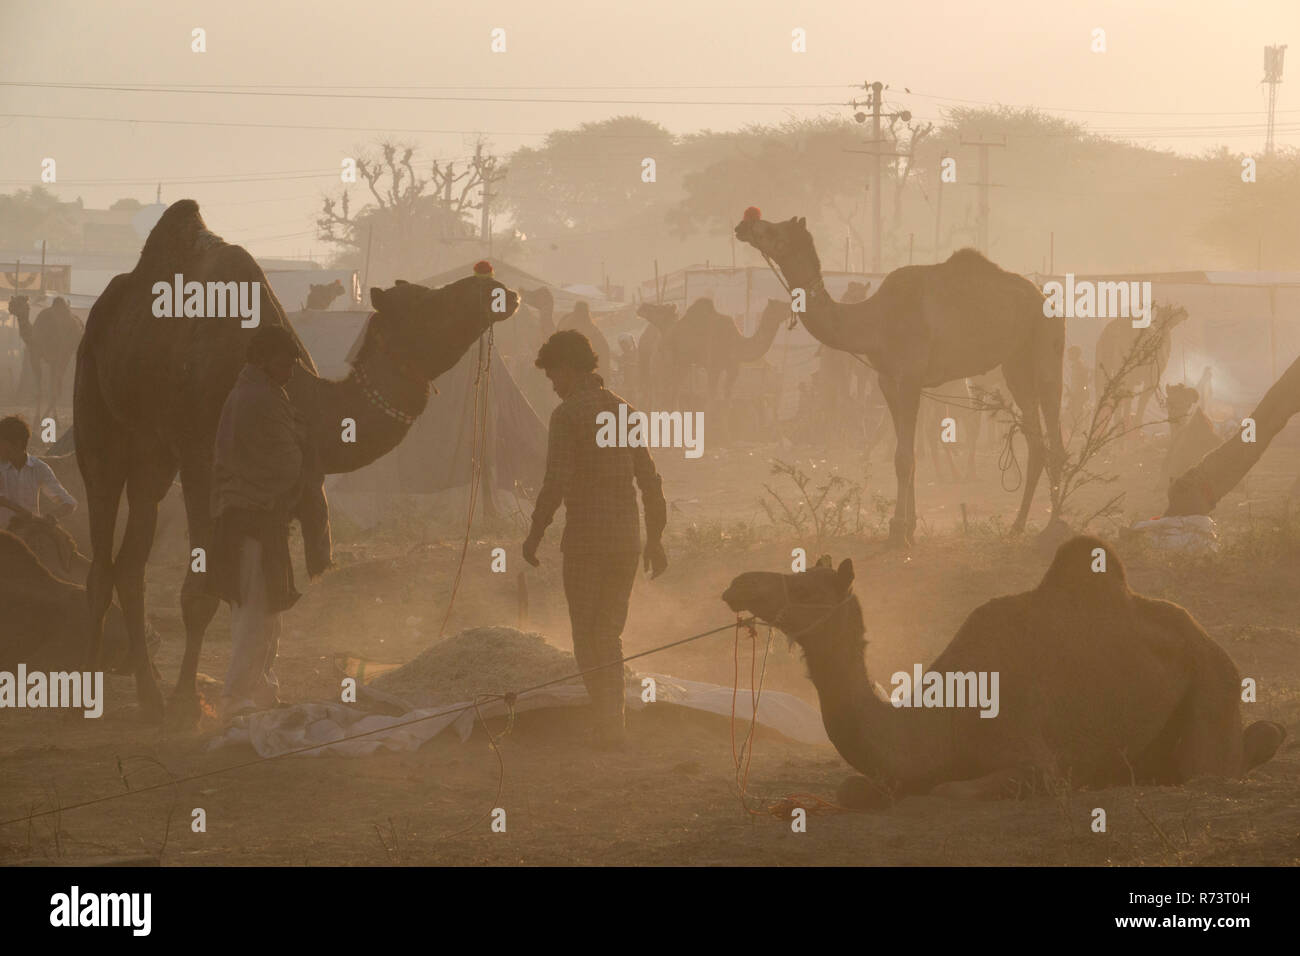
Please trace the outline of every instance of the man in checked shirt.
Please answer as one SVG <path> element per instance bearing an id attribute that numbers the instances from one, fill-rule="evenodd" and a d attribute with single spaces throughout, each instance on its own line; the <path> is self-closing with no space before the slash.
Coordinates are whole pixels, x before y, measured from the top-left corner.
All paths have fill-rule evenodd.
<path id="1" fill-rule="evenodd" d="M 668 566 L 661 538 L 667 518 L 660 477 L 646 447 L 597 447 L 597 415 L 607 410 L 616 414 L 624 399 L 604 387 L 602 378 L 595 373 L 598 359 L 588 339 L 580 332 L 568 330 L 555 333 L 543 345 L 534 364 L 544 371 L 562 402 L 551 415 L 546 473 L 523 548 L 525 560 L 537 567 L 536 549 L 561 503 L 567 514 L 562 539 L 564 589 L 570 612 L 575 660 L 582 671 L 608 664 L 583 676 L 593 706 L 595 743 L 599 747 L 618 747 L 624 740 L 624 672 L 621 636 L 639 560 L 643 555 L 645 568 L 657 578 Z M 646 545 L 642 553 L 639 516 L 633 480 L 641 489 L 646 521 Z"/>

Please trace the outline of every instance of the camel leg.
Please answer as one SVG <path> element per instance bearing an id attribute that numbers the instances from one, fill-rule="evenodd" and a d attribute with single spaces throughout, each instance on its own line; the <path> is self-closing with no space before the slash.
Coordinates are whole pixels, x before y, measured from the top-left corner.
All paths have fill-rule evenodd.
<path id="1" fill-rule="evenodd" d="M 130 445 L 130 470 L 127 477 L 128 516 L 122 543 L 113 563 L 115 584 L 130 643 L 129 661 L 135 674 L 138 700 L 143 714 L 148 720 L 161 720 L 163 716 L 163 699 L 151 665 L 145 639 L 145 567 L 152 545 L 157 522 L 158 504 L 172 484 L 176 468 L 167 451 L 158 444 L 136 440 Z"/>
<path id="2" fill-rule="evenodd" d="M 124 456 L 107 449 L 108 457 L 91 469 L 86 469 L 85 480 L 91 544 L 91 561 L 85 584 L 90 614 L 90 627 L 87 669 L 93 672 L 100 670 L 104 617 L 113 597 L 113 550 L 115 530 L 122 492 L 126 481 L 126 464 Z"/>
<path id="3" fill-rule="evenodd" d="M 951 481 L 958 482 L 962 481 L 960 472 L 958 468 L 952 443 L 944 442 L 940 436 L 939 445 L 943 451 L 952 476 Z M 960 416 L 949 406 L 944 405 L 942 417 L 953 417 L 957 427 L 961 428 Z M 956 436 L 958 442 L 962 441 L 962 436 L 959 432 Z"/>
<path id="4" fill-rule="evenodd" d="M 1044 467 L 1046 458 L 1039 412 L 1039 403 L 1031 373 L 1020 370 L 1013 371 L 1004 367 L 1006 381 L 1016 404 L 1021 410 L 1023 426 L 1028 444 L 1028 455 L 1022 499 L 1018 513 L 1011 530 L 1014 534 L 1024 531 L 1036 488 Z"/>
<path id="5" fill-rule="evenodd" d="M 193 727 L 199 722 L 200 710 L 197 688 L 197 671 L 205 633 L 219 606 L 219 601 L 206 585 L 206 575 L 195 572 L 191 560 L 181 592 L 182 617 L 186 631 L 186 646 L 176 686 L 171 699 L 170 719 L 178 726 Z M 210 514 L 211 459 L 204 455 L 199 461 L 186 461 L 181 467 L 181 479 L 186 509 L 190 549 L 202 548 L 210 563 L 212 558 L 213 524 Z"/>
<path id="6" fill-rule="evenodd" d="M 1055 502 L 1055 493 L 1059 487 L 1066 456 L 1061 427 L 1061 408 L 1063 393 L 1063 340 L 1054 350 L 1050 349 L 1039 373 L 1039 402 L 1046 429 L 1046 467 Z"/>
<path id="7" fill-rule="evenodd" d="M 895 511 L 890 523 L 890 545 L 907 547 L 911 545 L 916 522 L 914 492 L 916 461 L 915 446 L 918 414 L 921 396 L 919 382 L 898 383 L 883 376 L 879 378 L 883 394 L 889 407 L 897 438 L 895 461 L 897 492 Z"/>

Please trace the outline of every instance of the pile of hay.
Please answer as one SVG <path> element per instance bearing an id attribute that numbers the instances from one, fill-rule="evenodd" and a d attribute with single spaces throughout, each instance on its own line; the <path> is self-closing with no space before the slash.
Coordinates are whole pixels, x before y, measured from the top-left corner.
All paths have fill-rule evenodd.
<path id="1" fill-rule="evenodd" d="M 497 694 L 520 690 L 575 673 L 578 669 L 573 656 L 548 644 L 539 633 L 522 631 L 506 626 L 470 628 L 430 647 L 404 666 L 375 678 L 366 687 L 417 706 L 428 707 L 473 700 L 477 694 Z M 580 677 L 564 683 L 581 683 Z"/>

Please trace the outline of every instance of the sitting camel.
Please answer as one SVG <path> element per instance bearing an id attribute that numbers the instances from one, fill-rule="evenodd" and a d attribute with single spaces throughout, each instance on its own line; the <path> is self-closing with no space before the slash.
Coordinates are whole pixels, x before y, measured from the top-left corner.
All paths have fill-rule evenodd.
<path id="1" fill-rule="evenodd" d="M 85 582 L 90 566 L 89 560 L 78 548 L 73 536 L 50 517 L 33 515 L 29 512 L 18 512 L 11 518 L 7 530 L 24 541 L 45 568 L 59 579 L 70 583 L 81 584 Z"/>
<path id="2" fill-rule="evenodd" d="M 1233 662 L 1181 606 L 1132 593 L 1119 557 L 1097 538 L 1078 536 L 1062 544 L 1040 584 L 1032 591 L 993 599 L 975 610 L 928 670 L 945 675 L 987 672 L 999 690 L 996 716 L 986 718 L 974 707 L 898 707 L 873 685 L 864 665 L 864 625 L 861 607 L 852 590 L 852 561 L 792 574 L 749 572 L 735 578 L 722 597 L 735 612 L 746 611 L 778 627 L 802 647 L 821 705 L 825 730 L 841 756 L 863 775 L 841 786 L 840 801 L 860 807 L 879 803 L 882 794 L 934 794 L 971 798 L 1005 796 L 1057 779 L 1079 788 L 1137 783 L 1175 784 L 1199 775 L 1238 776 L 1271 758 L 1286 735 L 1282 725 L 1260 720 L 1242 730 L 1239 704 L 1241 681 Z M 1106 570 L 1093 572 L 1102 551 Z"/>
<path id="3" fill-rule="evenodd" d="M 33 671 L 83 670 L 91 636 L 91 616 L 83 587 L 52 574 L 20 536 L 0 529 L 0 607 L 4 608 L 0 633 L 0 670 L 14 671 L 20 661 Z M 120 607 L 114 604 L 107 609 L 103 629 L 103 670 L 116 671 L 126 666 L 128 659 L 128 637 Z"/>

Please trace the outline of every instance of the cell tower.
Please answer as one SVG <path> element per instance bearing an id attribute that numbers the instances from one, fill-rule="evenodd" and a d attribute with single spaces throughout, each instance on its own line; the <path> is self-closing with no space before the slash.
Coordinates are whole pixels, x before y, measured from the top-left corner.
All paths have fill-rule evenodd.
<path id="1" fill-rule="evenodd" d="M 1274 122 L 1277 86 L 1281 81 L 1282 77 L 1284 56 L 1286 45 L 1264 47 L 1264 74 L 1263 82 L 1269 85 L 1267 129 L 1265 149 L 1265 155 L 1272 155 L 1274 151 Z"/>

